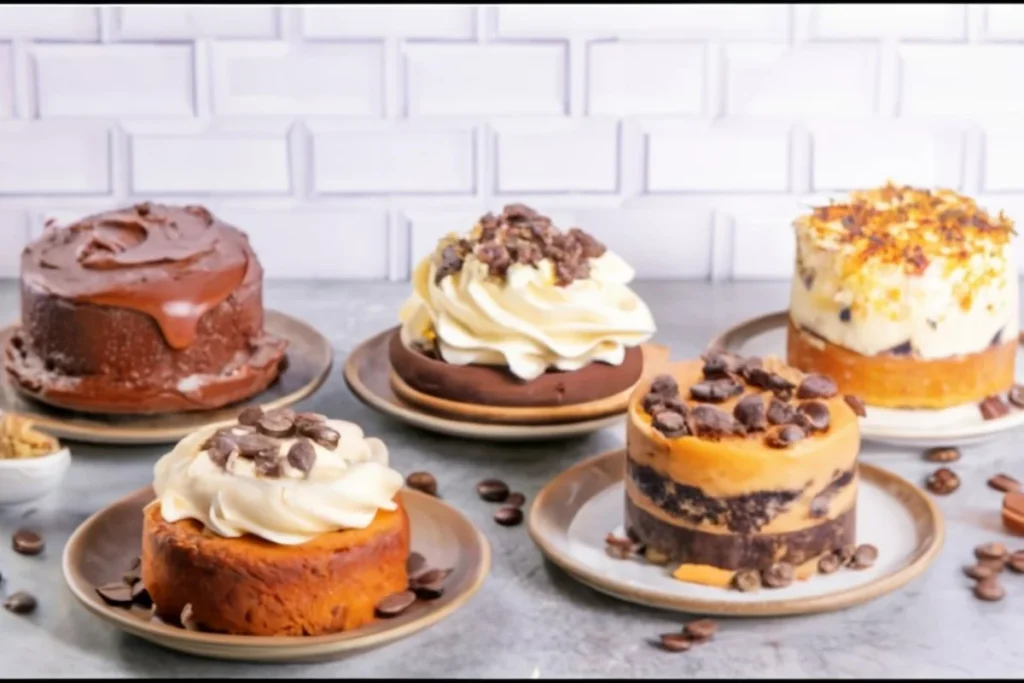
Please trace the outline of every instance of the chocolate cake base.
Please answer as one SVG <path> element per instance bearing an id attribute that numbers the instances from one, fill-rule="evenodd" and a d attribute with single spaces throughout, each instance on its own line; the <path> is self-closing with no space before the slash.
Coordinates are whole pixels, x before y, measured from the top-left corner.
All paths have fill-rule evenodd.
<path id="1" fill-rule="evenodd" d="M 705 532 L 668 523 L 648 513 L 626 497 L 626 530 L 645 545 L 667 556 L 672 562 L 709 565 L 729 570 L 748 569 L 762 570 L 779 561 L 798 565 L 822 554 L 855 543 L 856 531 L 856 506 L 838 516 L 813 527 L 789 533 L 773 534 L 721 534 Z"/>
<path id="2" fill-rule="evenodd" d="M 643 367 L 643 352 L 639 347 L 627 349 L 623 363 L 617 367 L 596 361 L 579 370 L 567 372 L 550 371 L 533 380 L 527 382 L 513 376 L 506 367 L 474 365 L 454 365 L 427 356 L 405 346 L 397 329 L 389 341 L 389 359 L 395 373 L 409 386 L 425 394 L 453 401 L 494 406 L 521 407 L 539 407 L 581 404 L 616 395 L 632 387 L 640 378 Z"/>

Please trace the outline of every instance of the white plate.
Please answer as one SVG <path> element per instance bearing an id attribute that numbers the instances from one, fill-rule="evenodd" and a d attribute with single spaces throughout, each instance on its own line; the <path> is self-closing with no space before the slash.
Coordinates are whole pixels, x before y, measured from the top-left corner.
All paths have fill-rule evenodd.
<path id="1" fill-rule="evenodd" d="M 590 459 L 561 474 L 538 495 L 530 512 L 529 527 L 532 538 L 546 555 L 576 579 L 604 593 L 638 604 L 693 613 L 741 616 L 771 616 L 829 611 L 859 604 L 896 590 L 923 572 L 941 550 L 945 529 L 939 510 L 919 488 L 884 469 L 861 463 L 857 513 L 857 542 L 874 544 L 880 552 L 876 564 L 868 570 L 846 570 L 797 582 L 786 588 L 748 593 L 684 582 L 672 578 L 667 568 L 652 565 L 642 560 L 622 560 L 610 558 L 605 551 L 605 536 L 611 531 L 623 536 L 624 486 L 624 452 L 619 450 Z"/>
<path id="2" fill-rule="evenodd" d="M 861 434 L 864 439 L 903 447 L 924 448 L 973 445 L 997 438 L 1006 432 L 1024 425 L 1024 411 L 1013 408 L 1007 416 L 993 420 L 983 420 L 977 402 L 941 410 L 905 410 L 868 407 L 866 417 L 861 419 Z M 785 358 L 787 313 L 777 312 L 740 323 L 726 331 L 711 344 L 744 355 L 773 355 Z M 1016 366 L 1017 382 L 1024 382 L 1024 350 L 1019 345 Z"/>

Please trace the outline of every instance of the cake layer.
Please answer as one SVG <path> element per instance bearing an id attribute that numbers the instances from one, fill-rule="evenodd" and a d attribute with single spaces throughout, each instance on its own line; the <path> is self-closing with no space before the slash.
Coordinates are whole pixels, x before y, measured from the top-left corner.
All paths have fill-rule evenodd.
<path id="1" fill-rule="evenodd" d="M 931 360 L 894 354 L 862 355 L 798 328 L 791 318 L 787 331 L 787 359 L 789 363 L 808 371 L 826 374 L 834 378 L 841 391 L 856 395 L 870 405 L 891 408 L 916 408 L 939 409 L 980 401 L 988 396 L 1004 393 L 1014 384 L 1016 358 L 1018 342 L 1016 333 L 976 353 Z"/>
<path id="2" fill-rule="evenodd" d="M 610 365 L 600 362 L 593 362 L 578 370 L 564 372 L 551 370 L 528 382 L 513 376 L 506 367 L 482 365 L 453 365 L 429 356 L 422 351 L 407 348 L 396 331 L 389 343 L 389 359 L 396 374 L 411 387 L 426 394 L 454 401 L 494 406 L 523 407 L 537 407 L 581 404 L 625 392 L 639 380 L 643 366 L 643 353 L 639 347 L 626 350 L 623 362 L 619 365 Z"/>

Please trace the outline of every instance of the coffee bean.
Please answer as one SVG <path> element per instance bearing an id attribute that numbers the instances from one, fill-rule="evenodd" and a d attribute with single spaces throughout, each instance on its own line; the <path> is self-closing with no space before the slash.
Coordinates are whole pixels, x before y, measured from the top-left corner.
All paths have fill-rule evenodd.
<path id="1" fill-rule="evenodd" d="M 987 421 L 1000 418 L 1009 414 L 1009 408 L 999 396 L 990 396 L 979 403 L 979 409 L 982 415 L 983 419 Z"/>
<path id="2" fill-rule="evenodd" d="M 981 580 L 975 585 L 974 594 L 978 599 L 986 601 L 1000 601 L 1005 595 L 1005 590 L 999 582 L 997 578 L 993 576 Z"/>
<path id="3" fill-rule="evenodd" d="M 4 603 L 4 608 L 15 614 L 24 615 L 29 614 L 35 611 L 37 607 L 37 601 L 34 596 L 24 591 L 18 591 L 8 596 Z"/>
<path id="4" fill-rule="evenodd" d="M 989 487 L 1002 492 L 1007 493 L 1021 490 L 1021 483 L 1017 480 L 1005 474 L 998 474 L 989 479 L 987 483 Z"/>
<path id="5" fill-rule="evenodd" d="M 841 566 L 848 566 L 853 560 L 857 547 L 856 545 L 851 544 L 844 546 L 837 551 L 837 555 L 840 560 Z"/>
<path id="6" fill-rule="evenodd" d="M 34 532 L 25 529 L 16 531 L 12 537 L 12 546 L 15 552 L 23 555 L 32 556 L 42 553 L 45 547 L 45 543 L 41 536 Z"/>
<path id="7" fill-rule="evenodd" d="M 835 382 L 831 379 L 825 376 L 817 374 L 812 374 L 806 376 L 797 388 L 796 395 L 798 399 L 827 399 L 836 396 L 838 392 Z"/>
<path id="8" fill-rule="evenodd" d="M 995 560 L 1004 561 L 1008 556 L 1008 552 L 1006 548 L 1002 543 L 996 542 L 991 542 L 977 546 L 974 550 L 975 557 L 981 560 Z"/>
<path id="9" fill-rule="evenodd" d="M 413 551 L 410 554 L 407 560 L 407 572 L 410 577 L 413 577 L 427 570 L 428 569 L 425 557 L 420 553 Z"/>
<path id="10" fill-rule="evenodd" d="M 238 449 L 241 456 L 246 458 L 253 459 L 261 455 L 267 456 L 272 455 L 276 456 L 279 450 L 279 443 L 264 435 L 258 434 L 247 434 L 240 437 L 237 442 Z"/>
<path id="11" fill-rule="evenodd" d="M 718 630 L 718 625 L 713 619 L 700 619 L 688 623 L 684 626 L 683 633 L 695 642 L 705 642 L 713 638 Z"/>
<path id="12" fill-rule="evenodd" d="M 504 502 L 508 497 L 510 492 L 508 486 L 503 481 L 496 479 L 486 479 L 477 484 L 476 489 L 479 497 L 488 502 Z"/>
<path id="13" fill-rule="evenodd" d="M 958 489 L 960 485 L 960 480 L 957 474 L 948 468 L 942 467 L 937 470 L 928 477 L 926 481 L 926 486 L 931 493 L 938 495 L 946 495 L 950 494 Z"/>
<path id="14" fill-rule="evenodd" d="M 743 387 L 738 383 L 730 378 L 722 378 L 724 379 L 709 380 L 699 383 L 691 387 L 690 392 L 691 398 L 698 401 L 713 403 L 720 403 L 740 394 L 743 392 Z"/>
<path id="15" fill-rule="evenodd" d="M 117 607 L 130 607 L 133 601 L 132 596 L 132 587 L 122 582 L 119 582 L 102 585 L 95 590 L 103 600 L 109 605 Z"/>
<path id="16" fill-rule="evenodd" d="M 431 496 L 436 496 L 438 488 L 436 478 L 428 472 L 412 472 L 406 479 L 406 484 L 409 488 L 420 491 Z"/>
<path id="17" fill-rule="evenodd" d="M 302 472 L 308 476 L 315 464 L 316 460 L 316 453 L 315 448 L 311 442 L 304 438 L 301 438 L 289 448 L 287 455 L 287 462 L 294 468 Z"/>
<path id="18" fill-rule="evenodd" d="M 995 574 L 1002 573 L 1009 559 L 1008 557 L 1003 559 L 990 559 L 980 560 L 976 563 L 991 570 Z"/>
<path id="19" fill-rule="evenodd" d="M 952 447 L 940 447 L 927 450 L 924 454 L 924 459 L 929 462 L 948 463 L 959 460 L 961 456 L 959 449 Z"/>
<path id="20" fill-rule="evenodd" d="M 494 518 L 497 523 L 503 526 L 515 526 L 519 524 L 523 521 L 523 513 L 521 508 L 509 506 L 503 506 L 495 513 Z"/>
<path id="21" fill-rule="evenodd" d="M 1008 399 L 1010 403 L 1019 408 L 1024 408 L 1024 385 L 1016 384 L 1010 390 L 1008 394 Z"/>
<path id="22" fill-rule="evenodd" d="M 764 401 L 760 395 L 752 394 L 740 399 L 734 407 L 733 414 L 737 421 L 745 427 L 748 432 L 759 431 L 765 429 L 766 425 L 766 411 Z"/>
<path id="23" fill-rule="evenodd" d="M 262 453 L 254 459 L 255 472 L 261 476 L 269 478 L 276 478 L 280 477 L 282 473 L 281 460 L 276 451 L 271 453 Z"/>
<path id="24" fill-rule="evenodd" d="M 641 406 L 646 413 L 652 416 L 661 409 L 665 409 L 665 397 L 652 391 L 645 395 L 641 402 Z"/>
<path id="25" fill-rule="evenodd" d="M 707 439 L 715 440 L 724 436 L 743 433 L 743 427 L 729 414 L 713 406 L 707 405 L 697 405 L 690 412 L 690 421 L 688 425 L 696 436 Z"/>
<path id="26" fill-rule="evenodd" d="M 335 450 L 340 440 L 340 433 L 337 431 L 323 424 L 314 424 L 305 430 L 304 435 L 307 436 L 316 443 L 329 450 Z"/>
<path id="27" fill-rule="evenodd" d="M 776 425 L 780 425 L 787 424 L 792 422 L 796 413 L 795 408 L 789 404 L 774 397 L 770 401 L 767 411 L 766 417 L 769 424 Z"/>
<path id="28" fill-rule="evenodd" d="M 843 399 L 858 417 L 866 417 L 866 407 L 864 402 L 858 397 L 851 395 L 844 395 Z"/>
<path id="29" fill-rule="evenodd" d="M 416 600 L 416 595 L 411 591 L 404 591 L 390 595 L 385 598 L 376 605 L 375 611 L 378 616 L 384 618 L 389 618 L 398 616 L 407 610 Z"/>
<path id="30" fill-rule="evenodd" d="M 519 492 L 512 492 L 508 497 L 505 502 L 505 504 L 510 506 L 522 508 L 526 501 L 525 495 Z"/>
<path id="31" fill-rule="evenodd" d="M 323 423 L 327 420 L 326 416 L 318 413 L 303 412 L 296 414 L 293 421 L 296 430 L 301 432 L 303 428 L 308 429 L 314 425 Z"/>
<path id="32" fill-rule="evenodd" d="M 762 583 L 760 572 L 752 569 L 744 569 L 736 572 L 733 577 L 732 584 L 735 589 L 741 592 L 752 592 L 760 590 Z"/>
<path id="33" fill-rule="evenodd" d="M 825 575 L 831 574 L 839 570 L 842 566 L 842 562 L 839 556 L 835 553 L 830 553 L 820 557 L 818 564 L 818 572 Z"/>
<path id="34" fill-rule="evenodd" d="M 830 423 L 830 412 L 828 406 L 819 401 L 808 401 L 798 406 L 797 410 L 801 414 L 807 417 L 809 425 L 812 431 L 821 432 L 828 430 Z"/>
<path id="35" fill-rule="evenodd" d="M 453 569 L 443 569 L 433 568 L 425 571 L 413 578 L 411 582 L 414 585 L 420 585 L 441 584 L 453 573 Z"/>
<path id="36" fill-rule="evenodd" d="M 805 431 L 800 427 L 794 424 L 778 427 L 769 432 L 765 440 L 768 446 L 775 448 L 786 448 L 806 437 Z"/>
<path id="37" fill-rule="evenodd" d="M 965 567 L 964 570 L 965 575 L 975 580 L 981 580 L 995 576 L 998 572 L 994 570 L 991 566 L 979 563 L 980 564 L 970 565 Z"/>
<path id="38" fill-rule="evenodd" d="M 678 413 L 667 410 L 660 410 L 654 414 L 652 422 L 652 427 L 668 438 L 674 438 L 688 435 L 689 431 L 684 416 Z"/>
<path id="39" fill-rule="evenodd" d="M 262 409 L 257 406 L 250 406 L 241 411 L 238 417 L 238 423 L 242 425 L 255 427 L 264 414 Z"/>
<path id="40" fill-rule="evenodd" d="M 448 576 L 452 573 L 452 569 L 431 569 L 416 577 L 410 583 L 410 587 L 419 599 L 426 600 L 432 600 L 440 598 L 444 592 L 444 583 Z"/>
<path id="41" fill-rule="evenodd" d="M 780 562 L 772 565 L 767 569 L 762 572 L 762 581 L 763 585 L 769 588 L 783 588 L 788 586 L 794 581 L 795 575 L 795 571 L 793 565 L 785 562 Z"/>
<path id="42" fill-rule="evenodd" d="M 710 379 L 717 379 L 726 376 L 733 366 L 730 362 L 729 357 L 721 354 L 715 354 L 706 356 L 702 371 L 705 378 Z"/>
<path id="43" fill-rule="evenodd" d="M 693 644 L 688 637 L 681 633 L 665 633 L 660 635 L 660 644 L 663 649 L 670 652 L 684 652 L 690 649 Z"/>
<path id="44" fill-rule="evenodd" d="M 795 385 L 780 375 L 769 372 L 761 368 L 751 367 L 746 370 L 744 377 L 751 386 L 771 391 L 775 395 L 782 400 L 787 401 L 791 398 Z"/>
<path id="45" fill-rule="evenodd" d="M 670 375 L 662 374 L 655 377 L 651 386 L 651 391 L 662 396 L 668 398 L 679 396 L 679 387 L 677 381 Z"/>
<path id="46" fill-rule="evenodd" d="M 868 544 L 862 544 L 856 548 L 850 564 L 852 568 L 860 570 L 869 568 L 873 566 L 878 556 L 878 550 L 875 546 Z"/>
<path id="47" fill-rule="evenodd" d="M 1019 550 L 1011 553 L 1008 563 L 1010 569 L 1017 573 L 1024 573 L 1024 550 Z"/>
<path id="48" fill-rule="evenodd" d="M 143 583 L 140 581 L 131 587 L 131 595 L 133 603 L 144 608 L 148 608 L 152 606 L 153 602 L 151 597 Z"/>
<path id="49" fill-rule="evenodd" d="M 268 436 L 278 438 L 282 438 L 290 436 L 294 429 L 294 421 L 285 415 L 272 413 L 266 415 L 259 419 L 256 426 L 259 431 Z"/>
<path id="50" fill-rule="evenodd" d="M 222 469 L 226 468 L 227 463 L 231 456 L 238 451 L 235 442 L 228 437 L 224 436 L 215 436 L 206 452 L 209 460 Z"/>

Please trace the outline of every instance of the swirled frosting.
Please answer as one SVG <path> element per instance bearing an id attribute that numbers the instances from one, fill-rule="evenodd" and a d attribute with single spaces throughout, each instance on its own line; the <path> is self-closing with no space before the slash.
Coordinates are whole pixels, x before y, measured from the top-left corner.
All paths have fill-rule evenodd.
<path id="1" fill-rule="evenodd" d="M 155 319 L 170 347 L 180 350 L 193 343 L 200 317 L 234 292 L 244 282 L 258 282 L 263 274 L 244 233 L 216 219 L 208 210 L 199 206 L 179 207 L 145 203 L 136 206 L 87 217 L 67 227 L 49 230 L 40 239 L 27 246 L 22 255 L 22 277 L 27 286 L 78 302 L 133 309 L 146 314 Z"/>
<path id="2" fill-rule="evenodd" d="M 222 466 L 210 449 L 203 447 L 216 430 L 205 429 L 186 437 L 156 463 L 154 486 L 163 519 L 168 522 L 190 519 L 197 520 L 213 533 L 229 538 L 250 534 L 280 545 L 297 545 L 331 531 L 366 528 L 379 510 L 396 510 L 394 497 L 403 484 L 403 476 L 388 466 L 388 451 L 378 438 L 366 437 L 358 424 L 331 419 L 323 424 L 341 436 L 333 449 L 311 442 L 316 457 L 308 473 L 290 463 L 285 455 L 300 437 L 275 439 L 281 458 L 281 469 L 274 477 L 261 476 L 256 461 L 234 451 Z M 246 428 L 239 427 L 234 430 L 241 436 Z"/>
<path id="3" fill-rule="evenodd" d="M 469 239 L 446 238 L 436 253 L 420 262 L 413 272 L 413 293 L 400 312 L 402 341 L 409 347 L 425 344 L 433 347 L 444 361 L 456 365 L 503 365 L 519 378 L 528 382 L 552 368 L 563 371 L 577 370 L 595 361 L 619 366 L 623 361 L 626 349 L 646 342 L 656 330 L 653 317 L 645 304 L 628 286 L 635 273 L 625 261 L 576 228 L 568 233 L 556 233 L 548 220 L 526 207 L 508 206 L 500 220 L 486 215 L 474 229 Z"/>

